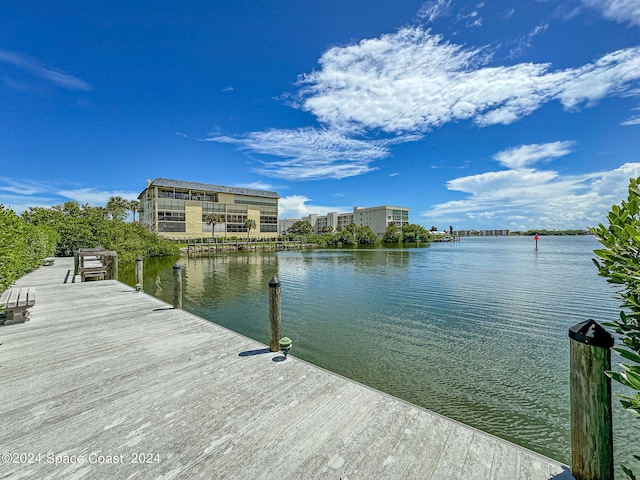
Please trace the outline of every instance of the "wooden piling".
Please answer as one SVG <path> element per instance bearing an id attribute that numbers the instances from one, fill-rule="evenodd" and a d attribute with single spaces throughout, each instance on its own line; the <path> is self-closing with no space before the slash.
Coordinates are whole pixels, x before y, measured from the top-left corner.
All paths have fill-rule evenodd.
<path id="1" fill-rule="evenodd" d="M 114 253 L 112 257 L 112 279 L 117 280 L 119 275 L 118 268 L 118 259 L 117 254 L 114 250 Z"/>
<path id="2" fill-rule="evenodd" d="M 135 276 L 136 286 L 139 285 L 140 290 L 144 291 L 143 284 L 143 260 L 141 257 L 137 257 L 135 261 Z"/>
<path id="3" fill-rule="evenodd" d="M 273 276 L 269 282 L 269 305 L 270 327 L 270 352 L 276 352 L 280 350 L 279 343 L 281 336 L 281 285 L 277 277 Z"/>
<path id="4" fill-rule="evenodd" d="M 611 404 L 611 381 L 605 374 L 611 367 L 611 348 L 614 342 L 613 337 L 601 326 L 592 319 L 569 328 L 570 346 L 570 385 L 572 472 L 576 480 L 612 480 L 614 476 Z"/>
<path id="5" fill-rule="evenodd" d="M 175 263 L 173 266 L 173 309 L 182 309 L 182 281 L 181 268 L 179 264 Z"/>

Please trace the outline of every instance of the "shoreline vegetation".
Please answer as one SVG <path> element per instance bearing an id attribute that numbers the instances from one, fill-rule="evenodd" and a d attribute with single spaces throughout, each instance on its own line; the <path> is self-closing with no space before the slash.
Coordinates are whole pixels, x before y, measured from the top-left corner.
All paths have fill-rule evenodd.
<path id="1" fill-rule="evenodd" d="M 543 229 L 539 230 L 529 230 L 525 232 L 511 232 L 511 235 L 526 236 L 532 236 L 536 235 L 543 236 L 565 236 L 588 235 L 593 235 L 592 231 L 586 230 L 577 230 L 573 229 L 569 230 L 550 230 Z"/>
<path id="2" fill-rule="evenodd" d="M 119 262 L 133 262 L 137 256 L 147 257 L 179 255 L 179 247 L 174 242 L 161 238 L 157 234 L 147 231 L 139 222 L 125 222 L 128 209 L 123 205 L 112 204 L 105 207 L 92 207 L 88 205 L 80 205 L 76 202 L 68 202 L 50 208 L 38 207 L 31 207 L 20 216 L 12 210 L 0 205 L 0 292 L 4 291 L 17 279 L 42 265 L 45 258 L 55 256 L 66 257 L 71 256 L 80 248 L 91 248 L 99 246 L 117 252 Z"/>
<path id="3" fill-rule="evenodd" d="M 359 227 L 354 224 L 348 225 L 335 231 L 326 231 L 319 234 L 313 233 L 313 228 L 308 222 L 297 222 L 287 233 L 278 237 L 267 239 L 252 237 L 202 237 L 180 244 L 181 253 L 197 253 L 215 251 L 264 250 L 319 248 L 368 247 L 383 245 L 413 245 L 426 244 L 443 238 L 419 225 L 408 224 L 399 229 L 395 224 L 390 224 L 381 239 L 368 225 Z"/>

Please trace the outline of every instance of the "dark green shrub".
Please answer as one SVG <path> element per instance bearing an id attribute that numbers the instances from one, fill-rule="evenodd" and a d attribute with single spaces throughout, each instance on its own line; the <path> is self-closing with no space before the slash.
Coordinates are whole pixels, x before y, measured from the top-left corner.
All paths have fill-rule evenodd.
<path id="1" fill-rule="evenodd" d="M 45 258 L 54 254 L 57 242 L 59 237 L 56 231 L 47 225 L 36 226 L 28 223 L 9 209 L 5 209 L 3 205 L 0 205 L 0 291 L 4 291 L 17 279 L 26 273 L 40 266 Z"/>
<path id="2" fill-rule="evenodd" d="M 606 278 L 608 282 L 621 286 L 620 296 L 623 309 L 620 314 L 620 319 L 608 324 L 621 336 L 623 347 L 613 348 L 622 356 L 624 363 L 620 363 L 620 372 L 607 372 L 610 377 L 629 388 L 632 393 L 628 395 L 620 395 L 621 406 L 640 420 L 640 207 L 640 179 L 630 179 L 628 199 L 619 205 L 613 205 L 607 216 L 608 226 L 601 224 L 596 228 L 590 229 L 604 248 L 593 251 L 600 259 L 594 261 L 600 275 Z M 636 479 L 630 467 L 622 465 L 622 469 L 629 478 Z M 640 455 L 634 455 L 635 459 L 640 460 Z"/>

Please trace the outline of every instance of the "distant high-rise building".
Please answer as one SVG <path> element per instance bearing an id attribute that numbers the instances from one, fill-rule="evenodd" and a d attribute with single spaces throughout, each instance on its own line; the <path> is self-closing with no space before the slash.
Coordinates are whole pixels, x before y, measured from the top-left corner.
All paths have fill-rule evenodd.
<path id="1" fill-rule="evenodd" d="M 399 228 L 409 223 L 409 208 L 393 206 L 379 206 L 375 207 L 354 207 L 352 212 L 346 213 L 330 212 L 324 215 L 311 214 L 300 219 L 292 219 L 288 218 L 279 221 L 279 233 L 285 233 L 297 221 L 305 221 L 310 223 L 316 233 L 321 233 L 329 228 L 333 231 L 339 230 L 352 223 L 358 226 L 369 226 L 377 235 L 382 236 L 390 223 L 393 223 Z"/>

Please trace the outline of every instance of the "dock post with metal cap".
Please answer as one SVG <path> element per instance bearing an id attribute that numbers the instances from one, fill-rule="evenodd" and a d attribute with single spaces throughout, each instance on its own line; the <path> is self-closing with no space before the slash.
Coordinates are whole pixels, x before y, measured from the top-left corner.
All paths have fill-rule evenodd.
<path id="1" fill-rule="evenodd" d="M 270 352 L 276 352 L 280 351 L 280 346 L 279 344 L 281 336 L 281 285 L 277 277 L 273 276 L 269 282 L 269 307 L 270 329 Z"/>
<path id="2" fill-rule="evenodd" d="M 173 266 L 173 309 L 182 309 L 182 282 L 181 267 L 177 262 Z"/>
<path id="3" fill-rule="evenodd" d="M 615 340 L 603 327 L 592 319 L 569 328 L 570 346 L 570 386 L 572 473 L 577 480 L 610 480 L 614 478 L 611 397 L 611 383 L 605 372 L 611 369 L 611 348 Z"/>

